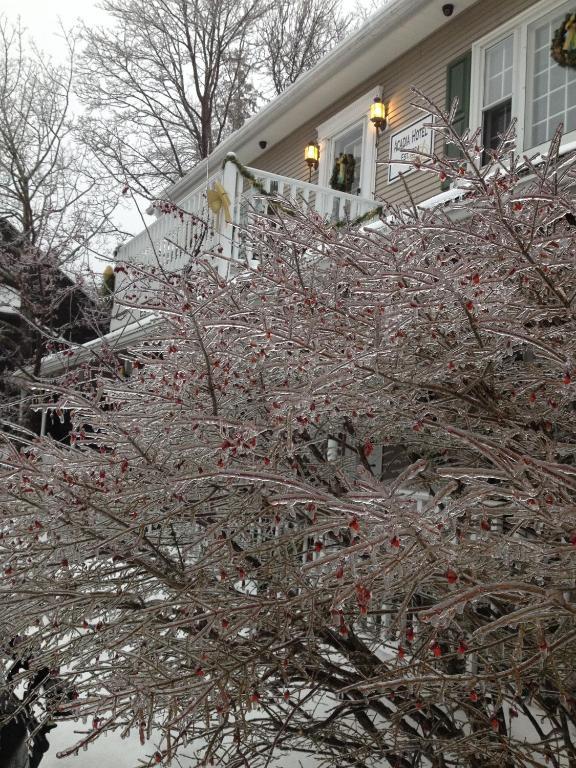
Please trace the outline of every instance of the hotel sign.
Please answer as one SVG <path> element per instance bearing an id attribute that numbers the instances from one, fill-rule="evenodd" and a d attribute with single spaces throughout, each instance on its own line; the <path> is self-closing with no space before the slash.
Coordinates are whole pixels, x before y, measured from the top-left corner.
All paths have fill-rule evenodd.
<path id="1" fill-rule="evenodd" d="M 433 151 L 434 130 L 429 126 L 433 121 L 433 115 L 428 115 L 391 135 L 390 142 L 389 165 L 389 172 L 388 181 L 392 182 L 399 177 L 400 173 L 408 173 L 416 169 L 408 164 L 418 156 L 413 152 L 420 152 L 424 155 L 431 155 Z"/>

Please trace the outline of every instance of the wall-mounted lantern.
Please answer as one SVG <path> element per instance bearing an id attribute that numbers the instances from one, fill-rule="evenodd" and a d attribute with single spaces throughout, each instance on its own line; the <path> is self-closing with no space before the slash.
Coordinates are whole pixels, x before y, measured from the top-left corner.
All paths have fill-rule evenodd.
<path id="1" fill-rule="evenodd" d="M 305 148 L 304 155 L 305 160 L 308 165 L 309 169 L 309 182 L 310 182 L 313 169 L 317 169 L 319 163 L 320 149 L 318 143 L 314 141 L 307 143 Z"/>
<path id="2" fill-rule="evenodd" d="M 387 124 L 386 105 L 383 103 L 381 98 L 378 96 L 374 98 L 373 102 L 370 106 L 369 118 L 376 128 L 377 133 L 384 130 Z"/>

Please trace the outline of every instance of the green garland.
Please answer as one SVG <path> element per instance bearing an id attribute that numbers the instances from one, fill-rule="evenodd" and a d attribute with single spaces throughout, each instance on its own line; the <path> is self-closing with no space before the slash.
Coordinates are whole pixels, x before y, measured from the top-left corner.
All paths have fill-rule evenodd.
<path id="1" fill-rule="evenodd" d="M 231 154 L 224 159 L 222 168 L 229 162 L 233 163 L 242 177 L 251 183 L 264 197 L 271 198 L 277 198 L 276 194 L 266 190 L 262 182 L 237 159 L 235 155 Z M 383 210 L 383 206 L 377 206 L 351 221 L 342 220 L 335 223 L 331 226 L 338 229 L 347 226 L 357 226 L 367 221 L 380 216 Z M 280 206 L 281 210 L 289 215 L 293 215 L 292 211 L 284 206 Z M 352 176 L 354 169 L 352 166 Z"/>
<path id="2" fill-rule="evenodd" d="M 363 223 L 372 219 L 379 218 L 382 214 L 383 210 L 383 206 L 376 206 L 375 208 L 371 209 L 360 216 L 349 222 L 345 220 L 340 220 L 334 224 L 335 228 L 341 228 L 347 226 L 357 226 Z"/>
<path id="3" fill-rule="evenodd" d="M 241 176 L 245 179 L 251 182 L 252 185 L 261 193 L 266 197 L 275 197 L 274 193 L 267 191 L 262 183 L 237 159 L 235 155 L 229 154 L 224 159 L 222 167 L 224 169 L 227 163 L 230 162 L 235 165 Z"/>
<path id="4" fill-rule="evenodd" d="M 551 56 L 561 67 L 567 67 L 576 68 L 576 12 L 566 14 L 565 20 L 562 25 L 555 31 L 551 48 Z"/>

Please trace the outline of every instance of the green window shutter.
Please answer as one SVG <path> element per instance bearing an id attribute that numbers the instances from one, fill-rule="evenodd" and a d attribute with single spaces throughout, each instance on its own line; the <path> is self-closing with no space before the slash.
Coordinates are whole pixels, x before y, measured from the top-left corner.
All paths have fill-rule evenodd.
<path id="1" fill-rule="evenodd" d="M 447 97 L 446 103 L 448 111 L 454 99 L 458 98 L 458 106 L 453 125 L 460 136 L 469 126 L 470 89 L 471 69 L 471 50 L 466 55 L 448 65 L 446 89 Z M 454 144 L 447 144 L 445 148 L 446 156 L 452 158 L 458 158 L 461 154 Z"/>

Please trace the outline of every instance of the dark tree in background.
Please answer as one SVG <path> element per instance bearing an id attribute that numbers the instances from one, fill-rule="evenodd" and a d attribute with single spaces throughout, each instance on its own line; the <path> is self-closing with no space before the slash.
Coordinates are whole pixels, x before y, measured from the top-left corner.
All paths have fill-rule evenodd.
<path id="1" fill-rule="evenodd" d="M 64 64 L 55 65 L 34 46 L 21 28 L 2 17 L 0 21 L 0 293 L 0 369 L 3 391 L 11 400 L 18 395 L 5 379 L 6 373 L 28 364 L 36 374 L 50 339 L 83 341 L 102 326 L 103 320 L 93 302 L 90 283 L 78 276 L 81 260 L 91 253 L 101 253 L 109 249 L 109 237 L 117 231 L 110 217 L 116 205 L 118 195 L 95 169 L 90 151 L 74 139 L 75 118 L 71 106 L 75 81 L 76 41 L 75 36 L 62 33 L 62 43 L 65 49 Z"/>

